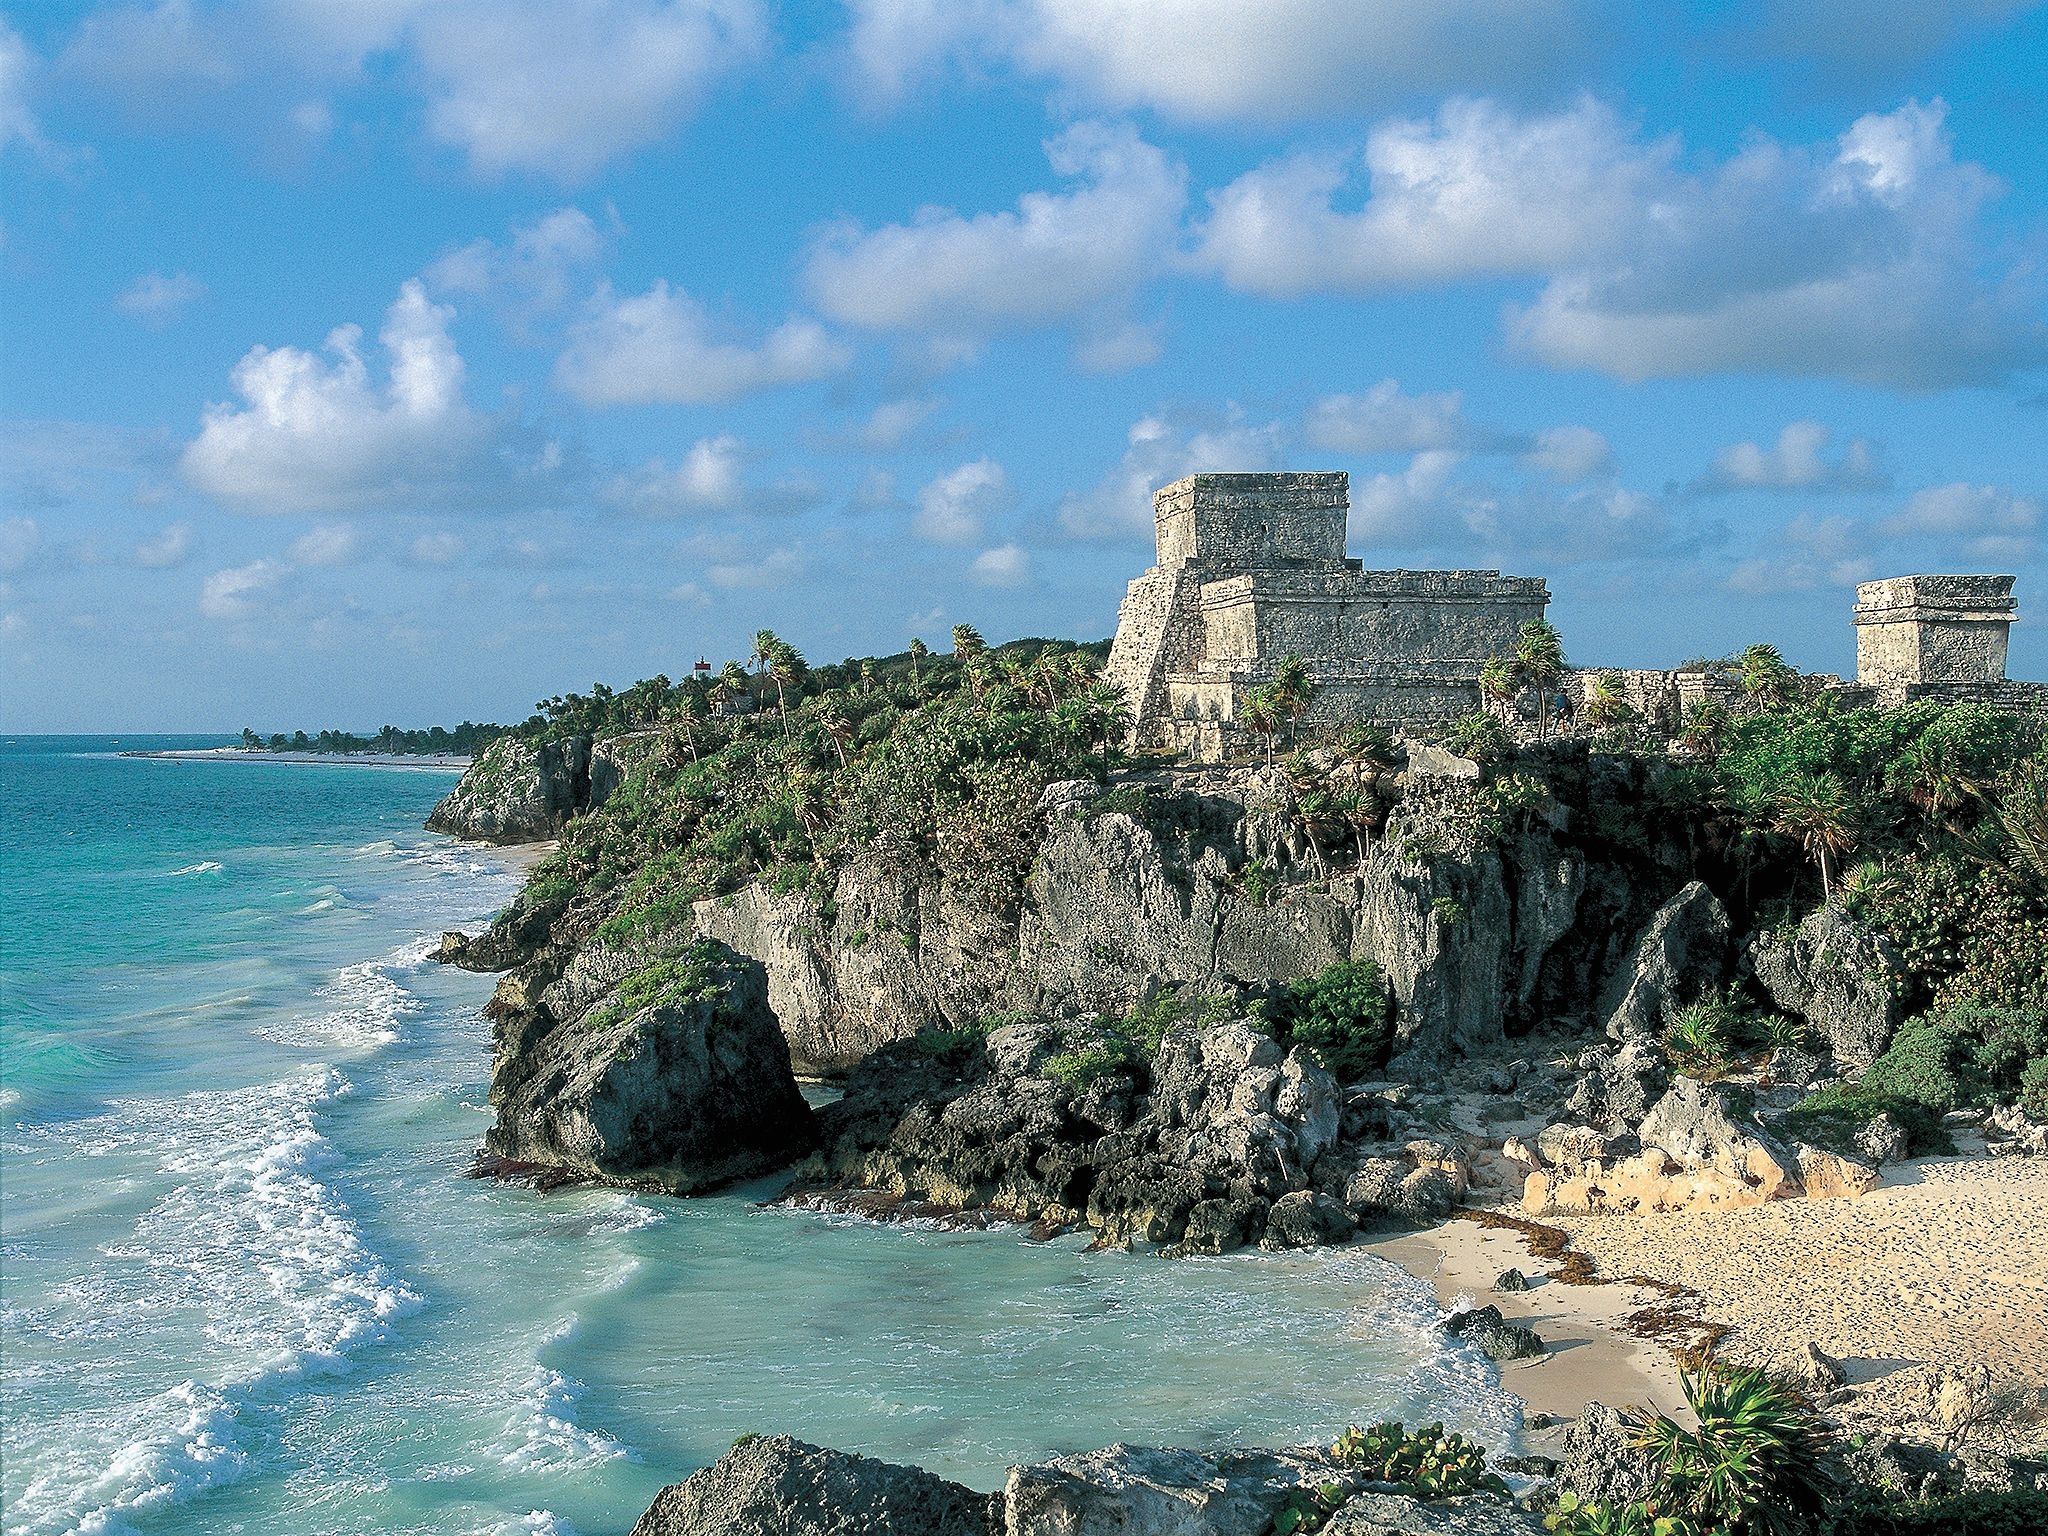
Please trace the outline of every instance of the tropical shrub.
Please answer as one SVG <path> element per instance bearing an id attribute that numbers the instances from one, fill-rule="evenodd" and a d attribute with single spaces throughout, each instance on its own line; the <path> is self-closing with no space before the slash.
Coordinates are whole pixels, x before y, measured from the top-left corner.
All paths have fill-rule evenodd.
<path id="1" fill-rule="evenodd" d="M 1961 1035 L 1941 1018 L 1917 1017 L 1902 1024 L 1888 1048 L 1865 1071 L 1858 1084 L 1868 1092 L 1906 1100 L 1939 1115 L 1958 1108 L 1973 1096 L 1966 1075 L 1965 1043 Z"/>
<path id="2" fill-rule="evenodd" d="M 1698 1528 L 1682 1516 L 1652 1514 L 1640 1503 L 1611 1505 L 1583 1498 L 1571 1491 L 1561 1494 L 1544 1521 L 1545 1530 L 1561 1536 L 1698 1536 Z"/>
<path id="3" fill-rule="evenodd" d="M 1499 717 L 1485 712 L 1472 712 L 1458 718 L 1451 726 L 1444 740 L 1444 745 L 1451 751 L 1476 762 L 1485 763 L 1496 761 L 1512 750 L 1513 742 Z"/>
<path id="4" fill-rule="evenodd" d="M 1506 1482 L 1487 1470 L 1485 1451 L 1458 1432 L 1446 1432 L 1441 1422 L 1433 1422 L 1411 1433 L 1400 1422 L 1386 1421 L 1364 1428 L 1350 1426 L 1330 1447 L 1331 1458 L 1341 1465 L 1362 1470 L 1374 1481 L 1396 1484 L 1422 1498 L 1436 1499 L 1483 1491 L 1507 1494 Z"/>
<path id="5" fill-rule="evenodd" d="M 1393 1040 L 1390 1001 L 1381 969 L 1372 960 L 1338 961 L 1316 976 L 1294 980 L 1268 1012 L 1268 1022 L 1278 1039 L 1307 1047 L 1323 1067 L 1342 1081 L 1357 1080 L 1386 1063 Z"/>
<path id="6" fill-rule="evenodd" d="M 1856 1496 L 1834 1511 L 1823 1529 L 1826 1536 L 2037 1536 L 2048 1529 L 2048 1490 L 2018 1489 L 2009 1491 L 1973 1490 L 1925 1501 L 1890 1499 L 1869 1492 Z"/>
<path id="7" fill-rule="evenodd" d="M 1713 991 L 1676 1012 L 1662 1039 L 1666 1052 L 1681 1069 L 1693 1075 L 1712 1074 L 1725 1070 L 1737 1050 L 1744 1032 L 1743 1019 L 1725 994 Z"/>
<path id="8" fill-rule="evenodd" d="M 1808 1095 L 1786 1112 L 1786 1127 L 1797 1139 L 1850 1156 L 1860 1156 L 1856 1134 L 1882 1115 L 1890 1115 L 1906 1132 L 1908 1154 L 1915 1156 L 1950 1152 L 1954 1148 L 1937 1114 L 1918 1102 L 1870 1088 L 1864 1083 L 1851 1084 L 1835 1083 Z"/>

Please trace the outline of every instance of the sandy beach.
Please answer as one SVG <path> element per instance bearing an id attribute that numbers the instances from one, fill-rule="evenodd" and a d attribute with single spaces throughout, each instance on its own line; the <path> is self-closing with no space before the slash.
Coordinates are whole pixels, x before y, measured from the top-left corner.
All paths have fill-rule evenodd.
<path id="1" fill-rule="evenodd" d="M 1423 1232 L 1372 1241 L 1369 1248 L 1433 1283 L 1446 1306 L 1464 1296 L 1535 1328 L 1551 1347 L 1541 1359 L 1504 1365 L 1502 1382 L 1535 1412 L 1570 1417 L 1590 1401 L 1673 1412 L 1682 1401 L 1671 1346 L 1692 1342 L 1707 1323 L 1727 1329 L 1719 1350 L 1736 1358 L 1771 1359 L 1809 1340 L 1842 1361 L 1851 1381 L 1876 1379 L 1907 1363 L 1983 1363 L 1999 1387 L 2048 1383 L 2048 1163 L 2032 1158 L 1925 1159 L 1894 1168 L 1879 1188 L 1858 1199 L 1788 1200 L 1755 1209 L 1708 1213 L 1544 1217 L 1541 1224 L 1564 1232 L 1603 1283 L 1572 1284 L 1550 1277 L 1561 1262 L 1533 1257 L 1525 1236 L 1460 1217 Z M 1527 1292 L 1493 1292 L 1493 1280 L 1513 1266 L 1533 1282 Z M 1651 1320 L 1691 1319 L 1654 1339 L 1643 1337 L 1646 1312 Z M 1686 1296 L 1612 1277 L 1635 1277 L 1687 1289 Z"/>
<path id="2" fill-rule="evenodd" d="M 407 754 L 371 752 L 335 753 L 254 750 L 237 747 L 199 749 L 121 751 L 122 757 L 175 761 L 377 767 L 458 772 L 467 770 L 473 763 L 471 757 L 448 754 Z"/>

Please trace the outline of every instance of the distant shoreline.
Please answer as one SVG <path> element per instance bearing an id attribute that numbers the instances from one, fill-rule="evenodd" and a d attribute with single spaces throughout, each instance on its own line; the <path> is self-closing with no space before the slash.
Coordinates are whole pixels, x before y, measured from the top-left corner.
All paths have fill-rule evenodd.
<path id="1" fill-rule="evenodd" d="M 204 749 L 124 750 L 117 754 L 125 758 L 207 762 L 241 762 L 304 765 L 333 765 L 455 772 L 467 771 L 474 759 L 450 754 L 401 754 L 370 752 L 332 753 L 277 751 L 230 746 Z"/>

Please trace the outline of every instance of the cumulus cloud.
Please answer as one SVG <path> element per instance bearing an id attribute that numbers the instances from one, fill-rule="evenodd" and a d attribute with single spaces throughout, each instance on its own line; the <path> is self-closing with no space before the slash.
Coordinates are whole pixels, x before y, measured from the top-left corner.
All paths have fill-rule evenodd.
<path id="1" fill-rule="evenodd" d="M 1154 529 L 1152 498 L 1158 488 L 1190 474 L 1263 470 L 1278 467 L 1283 458 L 1289 432 L 1283 422 L 1249 425 L 1234 406 L 1217 416 L 1193 417 L 1178 411 L 1144 416 L 1129 429 L 1125 451 L 1117 465 L 1089 490 L 1068 495 L 1057 510 L 1058 525 L 1070 536 L 1086 539 L 1151 539 Z"/>
<path id="2" fill-rule="evenodd" d="M 2039 499 L 1996 487 L 1959 482 L 1916 492 L 1899 511 L 1878 525 L 1881 536 L 1893 539 L 1923 539 L 1978 561 L 2021 563 L 2040 557 L 2044 507 Z"/>
<path id="3" fill-rule="evenodd" d="M 1374 127 L 1360 152 L 1295 155 L 1256 169 L 1209 196 L 1210 213 L 1200 233 L 1196 260 L 1237 289 L 1281 298 L 1313 292 L 1369 292 L 1478 276 L 1542 273 L 1597 252 L 1637 215 L 1645 195 L 1666 173 L 1676 148 L 1669 140 L 1640 145 L 1610 109 L 1588 98 L 1562 112 L 1523 118 L 1487 100 L 1448 101 L 1432 120 L 1399 120 Z M 1343 207 L 1362 168 L 1365 198 L 1354 211 Z"/>
<path id="4" fill-rule="evenodd" d="M 564 206 L 515 231 L 507 243 L 479 239 L 439 259 L 422 274 L 431 289 L 446 294 L 465 294 L 486 297 L 499 306 L 520 330 L 538 318 L 560 311 L 570 300 L 575 282 L 604 254 L 605 236 L 581 209 Z"/>
<path id="5" fill-rule="evenodd" d="M 1786 424 L 1772 448 L 1749 441 L 1728 446 L 1717 455 L 1714 465 L 1695 485 L 1697 491 L 1778 490 L 1808 492 L 1861 492 L 1886 489 L 1891 479 L 1880 467 L 1878 449 L 1864 438 L 1853 439 L 1838 457 L 1828 457 L 1825 452 L 1830 434 L 1824 425 L 1809 420 Z"/>
<path id="6" fill-rule="evenodd" d="M 156 535 L 139 543 L 134 549 L 133 556 L 136 563 L 144 568 L 165 569 L 181 565 L 189 556 L 193 543 L 193 529 L 189 523 L 177 522 L 167 526 Z"/>
<path id="7" fill-rule="evenodd" d="M 706 566 L 706 575 L 713 585 L 723 589 L 765 589 L 785 586 L 802 574 L 806 564 L 800 552 L 794 548 L 780 547 L 769 551 L 754 560 L 724 560 Z"/>
<path id="8" fill-rule="evenodd" d="M 33 105 L 34 89 L 41 65 L 20 34 L 0 16 L 0 153 L 18 147 L 48 168 L 63 169 L 77 157 L 77 152 L 60 147 L 44 135 Z"/>
<path id="9" fill-rule="evenodd" d="M 720 404 L 770 388 L 815 381 L 844 370 L 852 361 L 852 352 L 815 321 L 794 316 L 755 343 L 715 323 L 705 308 L 688 294 L 658 279 L 647 293 L 618 299 L 607 287 L 594 300 L 587 316 L 575 325 L 554 370 L 557 384 L 585 404 Z"/>
<path id="10" fill-rule="evenodd" d="M 924 428 L 943 403 L 936 397 L 922 396 L 893 399 L 876 406 L 863 420 L 849 430 L 817 434 L 824 446 L 872 453 L 895 453 L 922 435 Z"/>
<path id="11" fill-rule="evenodd" d="M 1523 354 L 1557 367 L 1594 369 L 1629 380 L 1733 371 L 1840 377 L 1880 387 L 1925 388 L 1994 384 L 2048 360 L 2048 325 L 2019 277 L 1988 282 L 1979 275 L 1979 215 L 1997 185 L 1979 166 L 1954 160 L 1942 101 L 1861 117 L 1833 143 L 1804 149 L 1756 138 L 1727 163 L 1697 175 L 1672 173 L 1623 228 L 1617 248 L 1555 275 L 1534 303 L 1509 318 L 1510 342 Z"/>
<path id="12" fill-rule="evenodd" d="M 888 105 L 943 67 L 984 68 L 999 62 L 1051 81 L 1075 99 L 1114 109 L 1145 108 L 1179 120 L 1203 124 L 1287 121 L 1362 110 L 1424 94 L 1502 87 L 1545 79 L 1585 50 L 1591 6 L 1572 0 L 1412 0 L 1400 5 L 1364 5 L 1355 0 L 852 0 L 848 49 L 860 86 L 871 101 Z"/>
<path id="13" fill-rule="evenodd" d="M 1008 478 L 1001 465 L 985 458 L 967 463 L 932 479 L 919 491 L 913 525 L 918 535 L 935 543 L 958 545 L 970 544 L 980 538 L 987 519 L 1007 506 L 1011 495 Z"/>
<path id="14" fill-rule="evenodd" d="M 431 138 L 458 151 L 483 176 L 528 172 L 566 181 L 580 180 L 620 155 L 664 139 L 699 106 L 717 81 L 766 53 L 770 32 L 763 0 L 357 0 L 338 5 L 331 0 L 163 0 L 105 7 L 81 24 L 61 60 L 69 75 L 135 111 L 171 111 L 212 98 L 289 122 L 301 134 L 322 138 L 333 122 L 323 91 L 362 83 L 374 61 L 396 60 L 391 76 L 420 95 Z"/>
<path id="15" fill-rule="evenodd" d="M 1396 472 L 1382 472 L 1352 484 L 1348 537 L 1365 545 L 1380 544 L 1402 546 L 1431 544 L 1446 534 L 1454 513 L 1447 498 L 1453 472 L 1461 461 L 1461 454 L 1442 450 L 1416 452 L 1406 469 Z"/>
<path id="16" fill-rule="evenodd" d="M 1338 394 L 1319 399 L 1306 415 L 1305 435 L 1312 446 L 1345 453 L 1364 455 L 1462 447 L 1470 436 L 1464 413 L 1460 392 L 1405 394 L 1397 380 L 1387 378 L 1361 395 Z"/>
<path id="17" fill-rule="evenodd" d="M 209 575 L 202 584 L 199 609 L 204 617 L 222 621 L 232 621 L 254 616 L 261 595 L 277 587 L 290 573 L 290 567 L 280 559 L 262 558 L 241 566 L 224 569 Z"/>
<path id="18" fill-rule="evenodd" d="M 209 406 L 200 432 L 182 453 L 181 470 L 194 485 L 229 504 L 255 512 L 319 512 L 380 505 L 480 501 L 510 495 L 514 475 L 539 484 L 553 473 L 558 455 L 545 451 L 529 464 L 509 465 L 496 423 L 471 410 L 463 398 L 464 364 L 447 329 L 454 310 L 430 302 L 420 281 L 411 280 L 387 312 L 378 338 L 386 359 L 386 377 L 380 387 L 363 356 L 361 328 L 340 326 L 327 337 L 325 357 L 293 346 L 252 348 L 230 374 L 241 403 Z"/>
<path id="19" fill-rule="evenodd" d="M 418 535 L 409 546 L 409 557 L 418 564 L 440 566 L 451 564 L 465 552 L 465 542 L 457 535 L 449 531 L 441 530 Z"/>
<path id="20" fill-rule="evenodd" d="M 1008 588 L 1021 586 L 1029 580 L 1031 571 L 1031 556 L 1018 544 L 1011 542 L 985 550 L 976 556 L 969 569 L 969 577 L 978 584 L 991 587 Z"/>
<path id="21" fill-rule="evenodd" d="M 1613 464 L 1610 444 L 1603 434 L 1582 425 L 1563 425 L 1542 430 L 1531 447 L 1520 456 L 1523 465 L 1561 484 L 1579 484 L 1610 472 Z"/>
<path id="22" fill-rule="evenodd" d="M 359 531 L 350 524 L 318 525 L 293 542 L 289 550 L 289 562 L 297 568 L 335 566 L 348 563 L 358 552 L 361 542 Z"/>
<path id="23" fill-rule="evenodd" d="M 140 277 L 116 298 L 115 304 L 120 311 L 154 328 L 160 328 L 174 321 L 185 307 L 205 294 L 206 288 L 202 282 L 182 271 L 168 278 L 154 271 Z"/>
<path id="24" fill-rule="evenodd" d="M 1002 331 L 1109 313 L 1108 343 L 1091 354 L 1095 363 L 1125 366 L 1143 359 L 1143 348 L 1117 336 L 1119 310 L 1169 253 L 1185 198 L 1185 170 L 1126 126 L 1083 121 L 1044 146 L 1055 173 L 1082 183 L 1071 192 L 1027 192 L 1015 210 L 967 215 L 936 208 L 922 209 L 912 221 L 868 231 L 850 222 L 827 227 L 815 236 L 803 272 L 808 291 L 827 316 L 866 329 L 915 333 L 961 349 Z"/>

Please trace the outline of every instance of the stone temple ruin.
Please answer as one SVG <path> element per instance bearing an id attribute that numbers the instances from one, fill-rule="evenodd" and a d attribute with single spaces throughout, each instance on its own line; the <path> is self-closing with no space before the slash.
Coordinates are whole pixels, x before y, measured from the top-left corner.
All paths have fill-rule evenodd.
<path id="1" fill-rule="evenodd" d="M 1488 656 L 1511 649 L 1521 623 L 1544 615 L 1549 595 L 1543 580 L 1483 571 L 1366 571 L 1345 553 L 1349 476 L 1343 473 L 1199 474 L 1167 485 L 1155 495 L 1156 565 L 1129 584 L 1105 675 L 1126 691 L 1138 740 L 1214 759 L 1225 750 L 1244 691 L 1271 679 L 1282 656 L 1300 654 L 1319 687 L 1309 720 L 1371 719 L 1414 727 L 1443 722 L 1479 707 L 1478 674 Z"/>
<path id="2" fill-rule="evenodd" d="M 1481 707 L 1478 677 L 1487 658 L 1512 651 L 1521 624 L 1544 615 L 1549 595 L 1544 580 L 1485 571 L 1367 571 L 1346 553 L 1348 475 L 1340 473 L 1197 474 L 1165 486 L 1155 496 L 1156 564 L 1128 585 L 1106 671 L 1131 704 L 1136 744 L 1178 749 L 1197 760 L 1216 760 L 1241 743 L 1236 714 L 1246 691 L 1271 679 L 1284 655 L 1299 654 L 1319 688 L 1308 717 L 1311 723 L 1371 719 L 1394 729 L 1421 731 Z M 1917 699 L 1972 700 L 2048 716 L 2048 686 L 2005 679 L 2007 632 L 2016 612 L 2011 575 L 1919 575 L 1864 583 L 1857 593 L 1858 680 L 1829 683 L 1857 701 L 1894 706 Z M 1729 687 L 1706 672 L 1597 669 L 1575 673 L 1562 686 L 1581 701 L 1600 677 L 1612 677 L 1647 723 L 1674 732 L 1689 706 Z"/>

